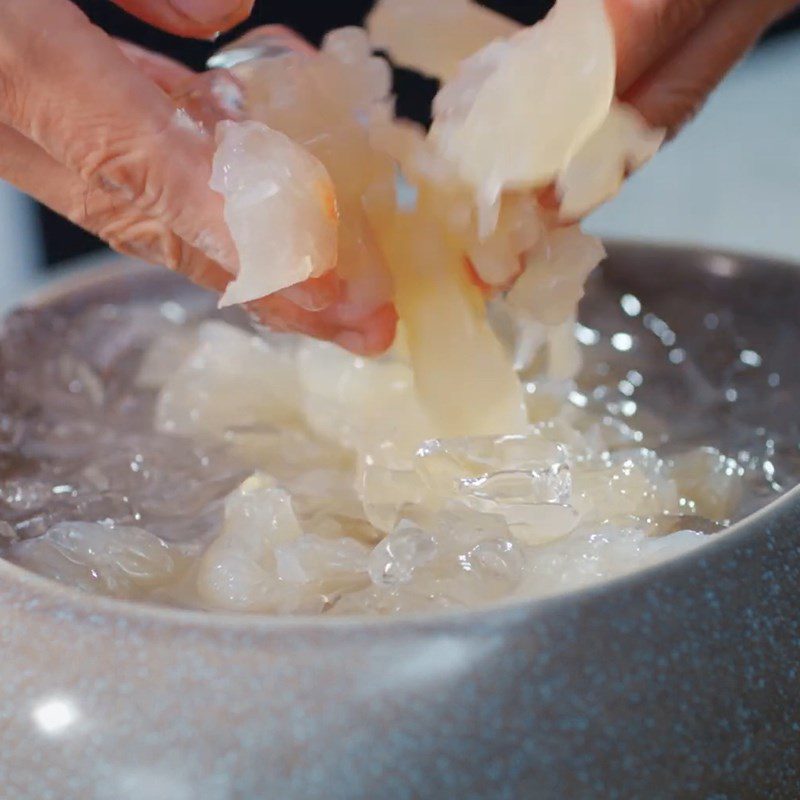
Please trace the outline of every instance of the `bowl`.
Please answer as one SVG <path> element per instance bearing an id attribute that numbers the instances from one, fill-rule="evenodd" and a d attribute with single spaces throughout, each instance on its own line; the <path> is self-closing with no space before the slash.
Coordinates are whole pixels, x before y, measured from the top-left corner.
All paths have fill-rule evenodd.
<path id="1" fill-rule="evenodd" d="M 395 618 L 273 618 L 150 607 L 81 594 L 0 560 L 0 795 L 19 800 L 162 800 L 446 798 L 796 797 L 800 782 L 800 488 L 794 489 L 685 556 L 604 584 L 544 600 L 507 603 L 478 611 Z M 800 270 L 790 264 L 712 251 L 631 243 L 610 243 L 610 258 L 595 278 L 583 311 L 588 319 L 603 287 L 624 288 L 658 309 L 682 337 L 695 335 L 703 347 L 713 341 L 696 308 L 728 308 L 770 367 L 780 371 L 782 402 L 762 407 L 789 436 L 798 432 L 800 388 Z M 65 281 L 31 301 L 70 313 L 90 303 L 159 297 L 185 291 L 177 277 L 121 261 Z M 680 403 L 665 388 L 664 402 Z"/>

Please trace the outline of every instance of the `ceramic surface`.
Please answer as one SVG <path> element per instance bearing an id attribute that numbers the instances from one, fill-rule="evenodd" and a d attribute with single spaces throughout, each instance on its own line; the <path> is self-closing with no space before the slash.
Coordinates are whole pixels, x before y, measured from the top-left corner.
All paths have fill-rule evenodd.
<path id="1" fill-rule="evenodd" d="M 522 602 L 477 612 L 390 620 L 253 618 L 156 609 L 88 597 L 0 562 L 0 797 L 14 800 L 217 800 L 329 798 L 333 800 L 517 798 L 797 798 L 800 789 L 800 490 L 795 490 L 687 557 L 592 589 L 540 602 Z M 764 342 L 800 341 L 800 270 L 760 259 L 642 245 L 615 245 L 601 279 L 664 295 L 664 303 L 706 296 L 771 323 Z M 39 299 L 66 309 L 97 299 L 157 295 L 175 283 L 168 275 L 122 268 L 79 278 Z M 787 370 L 800 388 L 800 366 L 787 355 Z"/>

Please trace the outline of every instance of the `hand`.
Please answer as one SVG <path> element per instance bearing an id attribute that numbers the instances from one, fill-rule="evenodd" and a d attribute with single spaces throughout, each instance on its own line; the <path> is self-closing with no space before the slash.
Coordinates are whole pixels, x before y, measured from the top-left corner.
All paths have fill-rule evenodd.
<path id="1" fill-rule="evenodd" d="M 169 266 L 204 287 L 222 291 L 237 267 L 236 253 L 223 220 L 221 197 L 208 188 L 214 146 L 212 132 L 194 123 L 181 109 L 181 87 L 194 78 L 186 67 L 131 45 L 117 43 L 97 28 L 68 0 L 26 0 L 0 3 L 0 176 L 106 241 L 113 249 Z M 353 349 L 372 353 L 386 348 L 394 336 L 394 309 L 384 308 L 362 320 L 342 312 L 334 303 L 339 289 L 336 276 L 325 276 L 254 304 L 253 310 L 269 325 L 334 339 Z M 206 38 L 245 19 L 255 0 L 115 0 L 118 6 L 172 33 Z"/>
<path id="2" fill-rule="evenodd" d="M 0 5 L 0 176 L 103 239 L 117 250 L 169 265 L 201 283 L 223 282 L 226 274 L 220 265 L 235 266 L 235 255 L 222 219 L 219 198 L 207 187 L 213 144 L 210 137 L 184 121 L 167 93 L 192 73 L 179 65 L 128 45 L 123 48 L 95 27 L 68 0 L 28 0 Z M 241 21 L 249 12 L 252 0 L 181 1 L 180 8 L 198 7 L 205 10 L 199 22 L 176 10 L 180 5 L 159 0 L 119 0 L 119 5 L 172 32 L 208 37 L 215 29 Z"/>
<path id="3" fill-rule="evenodd" d="M 605 0 L 616 32 L 618 56 L 617 90 L 621 99 L 634 104 L 652 126 L 667 128 L 672 135 L 698 111 L 707 97 L 725 75 L 746 53 L 772 23 L 797 5 L 797 0 Z"/>

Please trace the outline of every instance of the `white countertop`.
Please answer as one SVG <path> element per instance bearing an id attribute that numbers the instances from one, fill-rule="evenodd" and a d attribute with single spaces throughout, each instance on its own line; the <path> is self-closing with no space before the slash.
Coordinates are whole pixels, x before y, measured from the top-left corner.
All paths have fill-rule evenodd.
<path id="1" fill-rule="evenodd" d="M 769 43 L 754 53 L 730 75 L 695 121 L 648 166 L 630 180 L 619 197 L 591 218 L 588 226 L 599 235 L 696 243 L 730 249 L 771 254 L 800 261 L 800 35 L 789 35 Z M 42 263 L 41 249 L 35 238 L 31 203 L 0 182 L 0 311 L 10 306 L 50 277 L 30 265 Z"/>

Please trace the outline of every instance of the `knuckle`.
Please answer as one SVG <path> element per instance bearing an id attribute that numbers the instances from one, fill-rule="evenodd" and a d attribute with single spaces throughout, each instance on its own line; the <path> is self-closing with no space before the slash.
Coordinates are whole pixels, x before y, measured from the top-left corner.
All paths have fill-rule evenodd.
<path id="1" fill-rule="evenodd" d="M 145 215 L 151 217 L 162 217 L 168 212 L 166 187 L 159 166 L 159 159 L 153 157 L 158 151 L 167 127 L 143 131 L 126 125 L 123 120 L 99 116 L 80 126 L 71 140 L 66 159 L 76 170 L 85 182 L 121 199 L 137 208 Z"/>
<path id="2" fill-rule="evenodd" d="M 100 121 L 94 124 L 95 132 L 94 141 L 87 145 L 85 138 L 77 147 L 84 152 L 71 155 L 69 160 L 78 163 L 80 176 L 87 183 L 98 186 L 109 193 L 122 195 L 131 203 L 149 210 L 155 208 L 162 199 L 152 175 L 147 156 L 146 147 L 134 137 L 128 137 L 119 133 L 109 134 L 110 126 Z"/>
<path id="3" fill-rule="evenodd" d="M 155 220 L 145 218 L 133 212 L 108 214 L 94 226 L 98 235 L 115 251 L 138 257 L 151 262 L 155 262 L 176 269 L 182 259 L 182 244 L 169 230 Z"/>

